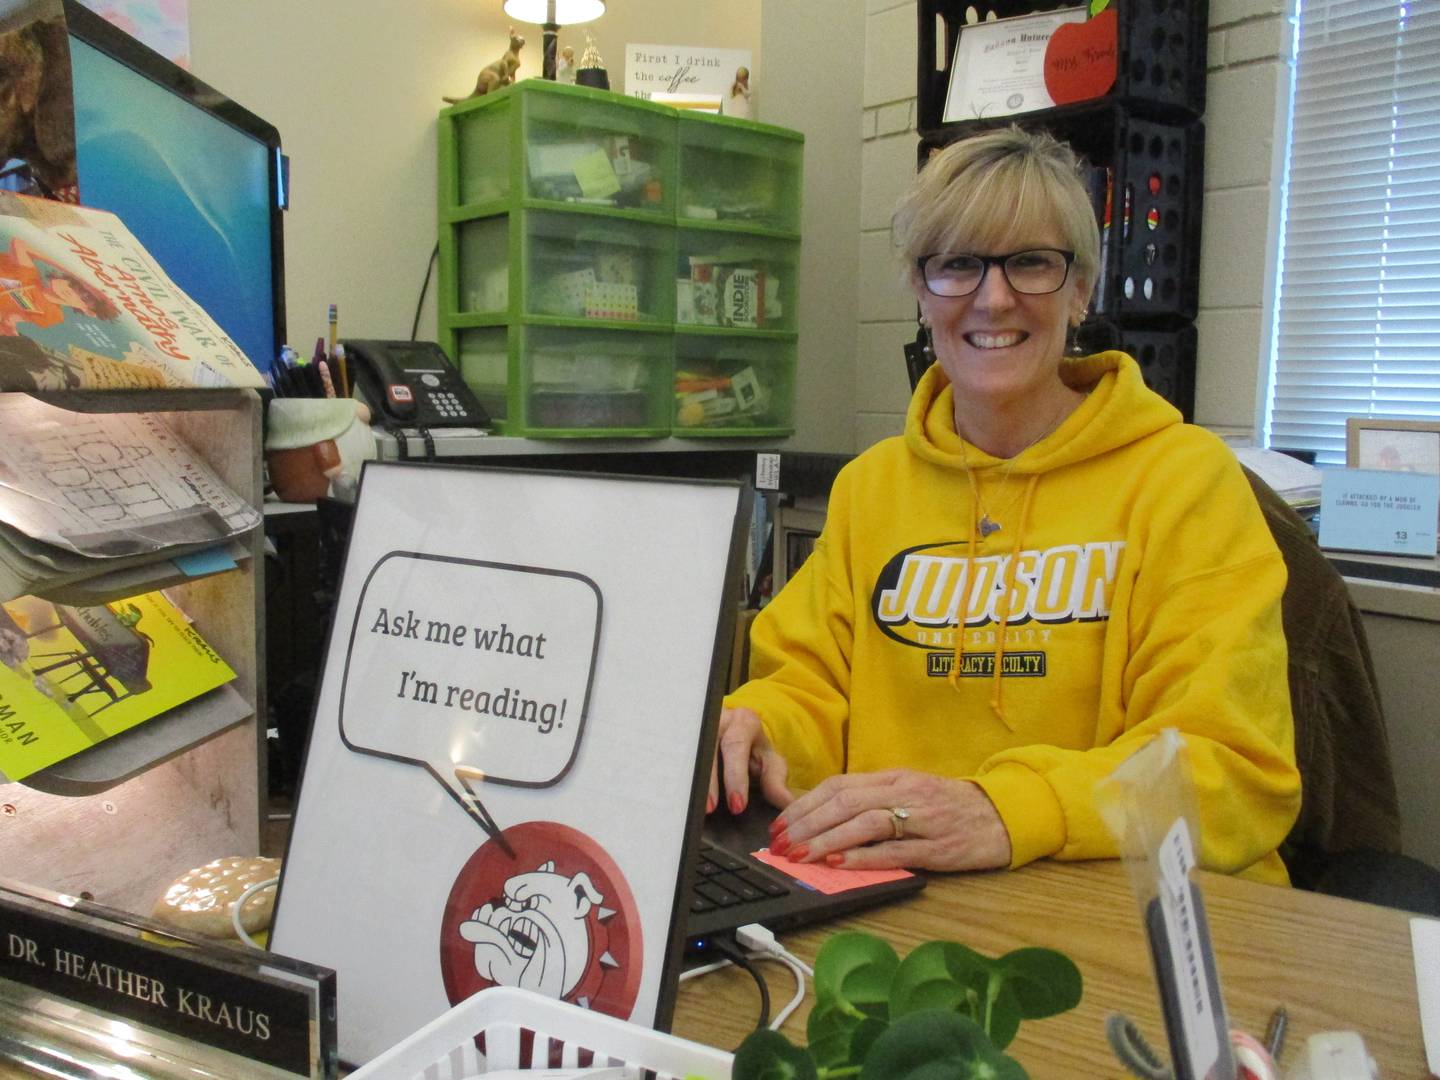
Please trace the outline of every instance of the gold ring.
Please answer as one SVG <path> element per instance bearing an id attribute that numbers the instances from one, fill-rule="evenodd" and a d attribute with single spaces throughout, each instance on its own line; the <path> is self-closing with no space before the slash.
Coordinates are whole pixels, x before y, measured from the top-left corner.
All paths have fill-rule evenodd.
<path id="1" fill-rule="evenodd" d="M 899 807 L 894 807 L 889 810 L 894 840 L 903 840 L 906 833 L 906 823 L 910 817 L 910 812 L 906 809 Z"/>

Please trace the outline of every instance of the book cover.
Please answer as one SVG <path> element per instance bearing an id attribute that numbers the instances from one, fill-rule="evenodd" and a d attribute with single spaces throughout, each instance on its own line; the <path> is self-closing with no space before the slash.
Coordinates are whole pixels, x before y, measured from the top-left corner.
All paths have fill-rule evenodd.
<path id="1" fill-rule="evenodd" d="M 235 674 L 164 594 L 153 592 L 103 605 L 71 607 L 27 595 L 0 605 L 0 773 L 14 781 L 99 743 L 234 679 Z"/>
<path id="2" fill-rule="evenodd" d="M 0 390 L 147 389 L 162 387 L 262 387 L 263 376 L 204 310 L 175 285 L 116 215 L 108 212 L 0 191 Z"/>

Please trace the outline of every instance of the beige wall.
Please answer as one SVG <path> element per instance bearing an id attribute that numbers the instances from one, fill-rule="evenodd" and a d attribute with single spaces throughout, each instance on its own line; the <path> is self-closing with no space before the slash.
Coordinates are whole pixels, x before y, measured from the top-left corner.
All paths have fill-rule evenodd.
<path id="1" fill-rule="evenodd" d="M 291 342 L 301 346 L 323 332 L 326 304 L 339 302 L 343 334 L 385 337 L 407 336 L 435 234 L 435 117 L 442 95 L 464 93 L 480 67 L 504 51 L 507 25 L 498 1 L 428 0 L 418 20 L 411 5 L 323 0 L 297 5 L 271 0 L 190 0 L 195 74 L 278 126 L 293 163 L 293 207 L 286 220 L 288 318 Z M 900 430 L 908 390 L 900 348 L 913 334 L 914 307 L 890 256 L 889 211 L 915 165 L 916 0 L 770 0 L 714 4 L 619 0 L 590 28 L 617 84 L 623 76 L 625 43 L 696 44 L 753 50 L 758 117 L 807 134 L 795 448 L 846 452 Z M 1283 145 L 1284 48 L 1289 27 L 1280 0 L 1212 0 L 1196 415 L 1199 422 L 1228 430 L 1251 431 L 1259 405 L 1278 205 L 1277 147 Z M 521 75 L 539 70 L 539 27 L 528 26 Z M 433 283 L 420 322 L 421 336 L 435 336 Z M 561 39 L 581 45 L 579 27 Z"/>
<path id="2" fill-rule="evenodd" d="M 1206 123 L 1207 128 L 1198 328 L 1196 421 L 1227 432 L 1249 434 L 1255 426 L 1262 395 L 1266 332 L 1273 292 L 1280 175 L 1289 74 L 1285 56 L 1290 28 L 1281 0 L 1211 0 Z M 887 257 L 889 209 L 915 165 L 914 99 L 917 8 L 914 0 L 868 0 L 862 148 L 864 185 L 858 243 L 862 279 L 858 302 L 860 354 L 857 370 L 857 449 L 901 430 L 908 389 L 898 351 L 914 334 L 914 301 L 898 283 Z"/>
<path id="3" fill-rule="evenodd" d="M 339 303 L 342 335 L 397 338 L 408 337 L 429 255 L 436 241 L 436 118 L 442 95 L 461 96 L 473 88 L 477 71 L 506 50 L 508 24 L 499 0 L 425 0 L 424 4 L 374 0 L 309 0 L 299 4 L 270 0 L 189 0 L 193 73 L 277 127 L 293 166 L 292 207 L 285 221 L 287 318 L 290 342 L 302 348 L 325 331 L 326 305 Z M 560 34 L 560 41 L 584 49 L 583 29 L 590 28 L 616 88 L 623 85 L 625 43 L 693 44 L 752 50 L 757 107 L 765 117 L 765 76 L 760 54 L 760 0 L 733 0 L 727 3 L 615 0 L 601 20 Z M 540 27 L 523 24 L 522 78 L 540 73 Z M 433 280 L 419 329 L 422 337 L 435 338 Z"/>

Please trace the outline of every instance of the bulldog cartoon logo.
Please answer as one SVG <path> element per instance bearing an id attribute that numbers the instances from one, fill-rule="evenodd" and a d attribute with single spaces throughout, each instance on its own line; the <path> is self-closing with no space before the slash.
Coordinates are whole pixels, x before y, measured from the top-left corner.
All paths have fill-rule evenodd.
<path id="1" fill-rule="evenodd" d="M 633 1012 L 643 966 L 642 934 L 635 901 L 615 862 L 591 838 L 570 827 L 551 822 L 526 822 L 503 830 L 515 856 L 512 860 L 493 838 L 481 846 L 462 867 L 447 901 L 441 934 L 441 974 L 452 1005 L 489 985 L 506 985 L 527 989 L 625 1019 Z"/>
<path id="2" fill-rule="evenodd" d="M 531 872 L 518 874 L 505 881 L 503 900 L 499 906 L 487 902 L 459 927 L 460 936 L 474 944 L 474 963 L 478 975 L 499 985 L 517 986 L 559 999 L 572 992 L 590 963 L 591 933 L 586 920 L 593 910 L 601 920 L 615 915 L 613 911 L 599 907 L 604 898 L 584 871 L 568 877 L 556 872 L 553 859 Z M 614 958 L 603 954 L 598 962 L 615 966 Z"/>

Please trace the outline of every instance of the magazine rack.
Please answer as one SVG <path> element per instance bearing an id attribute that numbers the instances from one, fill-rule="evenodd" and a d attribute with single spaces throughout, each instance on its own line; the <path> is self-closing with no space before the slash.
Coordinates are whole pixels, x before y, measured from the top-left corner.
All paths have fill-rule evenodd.
<path id="1" fill-rule="evenodd" d="M 219 855 L 258 851 L 264 734 L 263 673 L 260 648 L 262 528 L 241 539 L 248 555 L 235 569 L 175 585 L 179 603 L 237 675 L 225 694 L 226 708 L 217 720 L 209 694 L 18 782 L 0 783 L 0 862 L 7 876 L 63 893 L 93 898 L 110 906 L 145 914 L 174 877 Z M 87 411 L 159 413 L 232 490 L 258 508 L 261 502 L 260 443 L 261 401 L 253 389 L 74 392 L 48 396 L 50 404 Z M 99 593 L 86 602 L 98 603 L 123 597 Z"/>
<path id="2" fill-rule="evenodd" d="M 477 993 L 349 1075 L 349 1080 L 458 1080 L 500 1071 L 612 1065 L 645 1071 L 659 1080 L 682 1080 L 693 1075 L 708 1080 L 729 1080 L 733 1059 L 730 1053 L 661 1033 L 518 988 L 496 986 Z M 484 1054 L 476 1046 L 478 1036 L 484 1036 Z"/>

